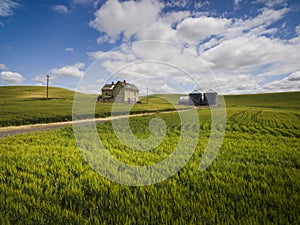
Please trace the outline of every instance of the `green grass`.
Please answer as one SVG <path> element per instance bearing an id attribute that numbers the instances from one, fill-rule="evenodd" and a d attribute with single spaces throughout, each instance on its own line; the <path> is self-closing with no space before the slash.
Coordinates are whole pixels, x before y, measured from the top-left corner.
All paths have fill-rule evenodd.
<path id="1" fill-rule="evenodd" d="M 226 106 L 229 107 L 239 107 L 243 106 L 247 107 L 272 108 L 287 110 L 300 110 L 300 92 L 287 92 L 285 93 L 273 93 L 259 94 L 237 95 L 231 95 L 225 96 Z"/>
<path id="2" fill-rule="evenodd" d="M 45 99 L 46 88 L 37 86 L 0 86 L 0 126 L 23 125 L 25 124 L 42 123 L 72 120 L 72 104 L 74 92 L 65 89 L 52 87 L 49 88 L 49 96 L 50 100 Z"/>
<path id="3" fill-rule="evenodd" d="M 210 134 L 210 109 L 198 109 L 201 130 L 198 145 L 193 156 L 187 165 L 172 177 L 154 185 L 138 187 L 119 185 L 104 178 L 93 170 L 82 157 L 77 147 L 71 126 L 52 131 L 39 132 L 0 139 L 0 224 L 172 224 L 299 224 L 300 186 L 300 118 L 298 93 L 274 94 L 269 95 L 269 101 L 264 101 L 267 95 L 258 95 L 250 102 L 251 96 L 240 96 L 237 106 L 236 96 L 225 97 L 229 105 L 227 109 L 227 123 L 224 141 L 216 159 L 207 170 L 200 172 L 198 167 Z M 161 145 L 149 152 L 134 151 L 124 146 L 117 140 L 110 122 L 97 125 L 100 137 L 113 156 L 126 163 L 134 165 L 150 165 L 164 159 L 172 152 L 180 136 L 180 126 L 178 113 L 158 114 L 168 124 L 167 135 Z M 148 123 L 153 116 L 131 118 L 130 123 L 135 135 L 141 139 L 149 136 Z M 285 100 L 284 106 L 270 103 L 271 99 Z M 194 121 L 189 126 L 195 126 Z"/>
<path id="4" fill-rule="evenodd" d="M 49 100 L 45 99 L 46 92 L 46 88 L 37 86 L 0 86 L 0 127 L 6 126 L 23 125 L 41 123 L 68 121 L 72 121 L 72 109 L 74 94 L 76 94 L 72 91 L 65 89 L 53 87 L 49 87 Z M 171 110 L 175 108 L 165 100 L 163 100 L 157 96 L 150 96 L 146 105 L 146 98 L 141 98 L 142 104 L 138 104 L 134 106 L 131 113 L 137 113 L 161 111 Z M 100 118 L 110 116 L 112 104 L 110 103 L 101 103 L 97 102 L 95 109 L 95 117 Z M 125 104 L 119 104 L 119 110 L 122 112 L 127 105 Z M 172 94 L 171 99 L 172 103 L 177 103 L 177 99 Z"/>
<path id="5" fill-rule="evenodd" d="M 7 126 L 21 125 L 41 123 L 68 121 L 72 121 L 72 109 L 74 94 L 74 92 L 66 89 L 51 87 L 49 89 L 49 100 L 45 100 L 46 89 L 45 87 L 35 86 L 0 86 L 0 127 Z M 268 108 L 275 108 L 285 110 L 300 110 L 300 106 L 299 102 L 300 96 L 300 92 L 291 92 L 289 93 L 276 93 L 268 94 L 246 95 L 238 95 L 224 96 L 226 105 L 228 107 L 245 107 L 249 108 L 253 107 Z M 174 110 L 172 104 L 176 105 L 180 95 L 176 94 L 167 94 L 165 95 L 150 95 L 147 102 L 147 97 L 141 97 L 142 104 L 135 104 L 131 111 L 131 114 L 138 113 Z M 112 104 L 110 103 L 101 103 L 97 102 L 95 108 L 95 117 L 100 118 L 110 116 Z M 121 112 L 125 110 L 127 104 L 118 104 L 118 110 Z"/>

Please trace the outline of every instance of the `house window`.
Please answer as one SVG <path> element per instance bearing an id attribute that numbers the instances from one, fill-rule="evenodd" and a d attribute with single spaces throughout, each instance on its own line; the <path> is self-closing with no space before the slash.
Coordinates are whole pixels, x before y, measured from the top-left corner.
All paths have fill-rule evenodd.
<path id="1" fill-rule="evenodd" d="M 117 88 L 118 91 L 118 95 L 120 92 L 120 87 L 118 87 L 118 90 Z"/>

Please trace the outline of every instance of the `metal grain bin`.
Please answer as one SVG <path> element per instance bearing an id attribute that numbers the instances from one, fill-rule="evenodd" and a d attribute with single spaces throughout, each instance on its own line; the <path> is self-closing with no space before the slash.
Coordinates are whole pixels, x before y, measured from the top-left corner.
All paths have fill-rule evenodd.
<path id="1" fill-rule="evenodd" d="M 178 104 L 181 105 L 193 105 L 193 103 L 189 96 L 181 96 L 180 98 L 179 96 Z"/>
<path id="2" fill-rule="evenodd" d="M 195 90 L 189 94 L 190 98 L 195 106 L 198 106 L 203 104 L 203 96 L 202 91 L 201 89 L 197 89 Z"/>
<path id="3" fill-rule="evenodd" d="M 214 91 L 210 89 L 209 91 L 208 89 L 208 91 L 204 93 L 204 100 L 203 104 L 205 105 L 214 106 L 218 105 L 218 96 L 217 92 Z"/>

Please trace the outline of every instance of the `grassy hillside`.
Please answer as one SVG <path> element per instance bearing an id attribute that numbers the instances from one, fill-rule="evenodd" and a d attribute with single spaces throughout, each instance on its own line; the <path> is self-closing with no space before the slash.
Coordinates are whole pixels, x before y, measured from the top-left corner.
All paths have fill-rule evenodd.
<path id="1" fill-rule="evenodd" d="M 62 121 L 71 119 L 71 113 L 72 101 L 74 94 L 74 92 L 65 89 L 53 87 L 49 87 L 49 96 L 50 100 L 45 100 L 46 91 L 46 87 L 32 86 L 0 86 L 0 126 L 18 125 L 35 123 L 39 123 L 55 121 Z"/>
<path id="2" fill-rule="evenodd" d="M 225 96 L 226 106 L 229 107 L 250 107 L 271 108 L 275 109 L 292 110 L 300 110 L 300 92 L 288 92 L 284 93 L 272 93 L 260 94 L 238 95 L 229 95 Z"/>
<path id="3" fill-rule="evenodd" d="M 12 101 L 18 101 L 41 100 L 45 100 L 46 96 L 46 87 L 40 86 L 0 86 L 0 95 L 1 101 L 11 102 Z M 49 87 L 49 99 L 53 100 L 55 99 L 68 100 L 73 99 L 74 93 L 73 91 L 61 88 L 55 87 Z"/>
<path id="4" fill-rule="evenodd" d="M 72 121 L 72 109 L 74 94 L 74 92 L 66 89 L 54 87 L 49 87 L 49 100 L 46 100 L 46 88 L 38 86 L 0 86 L 0 126 L 5 126 L 20 125 L 42 123 L 65 121 Z M 174 106 L 156 96 L 150 96 L 148 99 L 148 104 L 146 104 L 146 98 L 141 98 L 143 104 L 135 105 L 131 113 L 136 113 L 157 111 L 172 110 Z M 96 102 L 95 115 L 97 117 L 105 117 L 110 115 L 112 103 L 102 103 Z M 125 104 L 120 104 L 119 111 L 124 110 Z"/>
<path id="5" fill-rule="evenodd" d="M 52 87 L 49 88 L 49 96 L 50 100 L 45 100 L 46 91 L 46 87 L 34 86 L 0 86 L 0 126 L 6 126 L 30 124 L 66 121 L 72 120 L 72 107 L 74 95 L 73 91 L 60 88 Z M 227 108 L 234 107 L 244 107 L 249 108 L 254 107 L 279 109 L 284 110 L 300 110 L 300 92 L 292 92 L 290 93 L 276 93 L 268 94 L 246 95 L 235 95 L 225 96 L 225 100 Z M 180 95 L 172 94 L 167 95 L 152 95 L 147 98 L 145 97 L 141 97 L 142 104 L 136 104 L 132 109 L 131 113 L 136 113 L 171 110 L 175 108 L 168 102 L 176 105 Z M 96 103 L 95 114 L 96 117 L 105 117 L 110 115 L 112 103 L 100 103 Z M 118 111 L 124 111 L 125 104 L 119 104 Z"/>

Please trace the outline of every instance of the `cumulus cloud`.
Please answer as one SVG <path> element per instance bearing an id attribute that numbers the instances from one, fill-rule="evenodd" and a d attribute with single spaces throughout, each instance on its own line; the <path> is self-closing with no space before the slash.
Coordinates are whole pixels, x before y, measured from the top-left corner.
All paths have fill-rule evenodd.
<path id="1" fill-rule="evenodd" d="M 93 59 L 104 59 L 114 61 L 126 61 L 128 62 L 136 59 L 133 55 L 127 52 L 117 51 L 111 51 L 107 52 L 101 51 L 97 51 L 95 52 L 87 52 L 87 55 Z"/>
<path id="2" fill-rule="evenodd" d="M 224 18 L 222 19 L 204 16 L 197 18 L 190 18 L 192 17 L 187 18 L 180 23 L 176 28 L 177 31 L 176 34 L 179 38 L 187 42 L 187 43 L 196 44 L 198 43 L 202 40 L 211 36 L 212 35 L 218 35 L 223 33 L 226 28 L 231 22 L 230 20 Z"/>
<path id="3" fill-rule="evenodd" d="M 50 70 L 50 73 L 56 76 L 65 76 L 69 77 L 80 78 L 84 76 L 84 72 L 82 70 L 85 66 L 85 64 L 83 63 L 78 63 L 74 65 L 68 65 L 58 68 L 54 68 Z"/>
<path id="4" fill-rule="evenodd" d="M 212 69 L 217 79 L 222 85 L 225 93 L 246 93 L 263 91 L 267 89 L 267 85 L 262 87 L 261 84 L 285 74 L 292 74 L 300 70 L 299 59 L 300 55 L 300 26 L 295 27 L 295 33 L 299 36 L 286 40 L 277 38 L 281 31 L 276 24 L 292 11 L 286 5 L 284 0 L 258 0 L 250 4 L 264 4 L 263 8 L 259 9 L 256 15 L 251 17 L 232 18 L 223 16 L 216 17 L 213 13 L 197 12 L 177 9 L 180 8 L 189 7 L 190 1 L 168 1 L 160 2 L 156 0 L 127 1 L 109 0 L 98 9 L 93 20 L 88 23 L 100 33 L 97 43 L 113 43 L 119 40 L 123 42 L 150 40 L 169 41 L 189 48 L 193 54 L 181 54 L 186 48 L 163 47 L 159 44 L 150 42 L 141 44 L 133 43 L 129 52 L 118 51 L 107 53 L 100 51 L 87 53 L 90 58 L 95 59 L 102 58 L 102 65 L 105 70 L 112 73 L 123 67 L 122 72 L 133 79 L 147 75 L 147 70 L 157 74 L 170 73 L 164 77 L 173 79 L 185 85 L 189 85 L 193 83 L 182 74 L 175 72 L 171 69 L 167 70 L 161 65 L 141 65 L 129 68 L 125 67 L 130 63 L 142 60 L 155 60 L 173 65 L 188 72 L 193 79 L 201 81 L 207 87 L 215 85 L 208 82 L 206 77 L 210 75 L 206 68 Z M 234 0 L 234 7 L 242 7 L 242 0 Z M 177 7 L 176 11 L 165 12 L 164 8 Z M 139 12 L 146 12 L 141 17 Z"/>
<path id="5" fill-rule="evenodd" d="M 46 76 L 44 75 L 37 75 L 39 76 L 35 76 L 32 80 L 38 85 L 42 85 L 46 84 Z"/>
<path id="6" fill-rule="evenodd" d="M 234 6 L 237 7 L 238 7 L 242 0 L 234 0 Z"/>
<path id="7" fill-rule="evenodd" d="M 258 37 L 269 33 L 276 32 L 277 30 L 273 28 L 274 29 L 269 28 L 270 26 L 279 20 L 284 17 L 285 14 L 289 12 L 289 8 L 283 8 L 279 10 L 276 10 L 267 8 L 263 8 L 258 15 L 252 18 L 242 19 L 234 19 L 231 25 L 226 31 L 225 35 L 225 39 L 230 39 L 241 36 L 253 36 Z"/>
<path id="8" fill-rule="evenodd" d="M 13 9 L 17 8 L 19 5 L 18 3 L 10 0 L 1 0 L 0 9 L 0 16 L 5 17 L 13 15 Z"/>
<path id="9" fill-rule="evenodd" d="M 90 26 L 101 32 L 105 32 L 112 40 L 116 41 L 122 33 L 127 40 L 133 35 L 137 33 L 140 29 L 146 26 L 153 24 L 156 20 L 161 9 L 162 5 L 158 1 L 154 1 L 142 0 L 137 2 L 131 1 L 120 2 L 117 0 L 108 0 L 95 14 L 95 19 L 90 22 Z M 141 12 L 143 13 L 141 17 Z"/>
<path id="10" fill-rule="evenodd" d="M 273 92 L 280 91 L 299 91 L 300 89 L 300 71 L 296 71 L 298 72 L 293 73 L 286 77 L 280 80 L 277 80 L 264 85 L 263 88 L 264 89 L 270 91 L 275 91 Z"/>
<path id="11" fill-rule="evenodd" d="M 6 70 L 7 69 L 6 65 L 1 63 L 0 66 L 0 70 Z"/>
<path id="12" fill-rule="evenodd" d="M 233 39 L 227 40 L 212 48 L 203 53 L 203 57 L 208 61 L 212 62 L 215 68 L 220 69 L 244 69 L 246 68 L 253 69 L 253 67 L 257 67 L 262 65 L 266 63 L 274 63 L 279 59 L 275 56 L 283 52 L 285 47 L 285 46 L 280 43 L 271 40 L 265 37 L 257 37 L 253 38 L 247 37 L 238 37 Z"/>
<path id="13" fill-rule="evenodd" d="M 65 14 L 69 12 L 68 8 L 66 6 L 62 5 L 54 5 L 56 6 L 52 6 L 52 9 L 56 12 L 61 14 Z"/>
<path id="14" fill-rule="evenodd" d="M 6 71 L 2 71 L 0 74 L 0 82 L 8 84 L 18 84 L 22 83 L 25 79 L 24 76 L 16 72 Z"/>
<path id="15" fill-rule="evenodd" d="M 300 35 L 300 25 L 296 26 L 295 30 L 298 35 Z"/>
<path id="16" fill-rule="evenodd" d="M 285 6 L 287 5 L 287 1 L 285 0 L 257 0 L 253 2 L 255 4 L 260 3 L 264 4 L 268 7 L 270 8 L 274 8 L 276 6 Z"/>
<path id="17" fill-rule="evenodd" d="M 270 8 L 263 8 L 256 17 L 244 19 L 232 19 L 202 15 L 193 14 L 189 11 L 172 11 L 164 14 L 162 10 L 168 3 L 163 4 L 155 0 L 149 1 L 144 0 L 137 2 L 134 1 L 120 2 L 116 0 L 108 0 L 95 14 L 95 19 L 90 22 L 90 26 L 94 28 L 100 32 L 100 36 L 97 43 L 107 42 L 112 43 L 121 38 L 125 41 L 131 40 L 132 36 L 140 40 L 162 40 L 182 43 L 186 43 L 192 46 L 211 36 L 217 36 L 220 41 L 246 35 L 251 36 L 259 36 L 267 34 L 273 34 L 278 31 L 274 28 L 268 27 L 283 17 L 289 11 L 288 7 L 277 10 Z M 141 17 L 139 11 L 148 12 Z"/>

